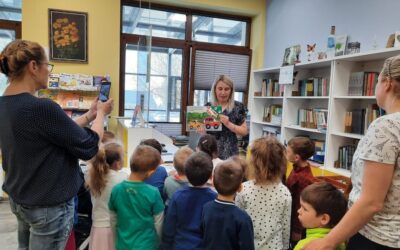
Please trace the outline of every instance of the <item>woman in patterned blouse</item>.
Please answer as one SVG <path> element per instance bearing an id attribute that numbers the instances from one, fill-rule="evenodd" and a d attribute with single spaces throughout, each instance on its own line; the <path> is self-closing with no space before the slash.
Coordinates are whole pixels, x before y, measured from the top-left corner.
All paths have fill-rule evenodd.
<path id="1" fill-rule="evenodd" d="M 246 123 L 246 109 L 243 104 L 234 100 L 234 93 L 235 91 L 233 82 L 227 75 L 219 75 L 216 79 L 211 89 L 211 102 L 206 104 L 206 106 L 222 106 L 222 114 L 219 115 L 221 123 L 223 124 L 222 131 L 214 132 L 208 132 L 216 137 L 218 144 L 218 157 L 223 160 L 238 154 L 237 136 L 244 136 L 248 134 L 248 131 Z M 204 131 L 204 128 L 199 130 L 200 134 Z"/>
<path id="2" fill-rule="evenodd" d="M 316 240 L 303 248 L 305 250 L 312 250 L 333 249 L 341 242 L 350 238 L 346 250 L 392 249 L 400 249 L 400 56 L 395 56 L 387 59 L 384 63 L 383 68 L 378 78 L 378 82 L 375 89 L 377 104 L 386 111 L 387 115 L 381 116 L 371 123 L 365 135 L 360 141 L 354 154 L 352 165 L 352 178 L 353 188 L 349 197 L 349 210 L 340 222 L 325 238 Z"/>

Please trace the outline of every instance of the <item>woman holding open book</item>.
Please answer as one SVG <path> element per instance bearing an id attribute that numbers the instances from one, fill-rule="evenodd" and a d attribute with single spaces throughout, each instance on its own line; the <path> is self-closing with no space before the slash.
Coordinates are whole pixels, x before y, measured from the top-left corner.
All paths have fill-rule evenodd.
<path id="1" fill-rule="evenodd" d="M 360 141 L 353 157 L 352 170 L 352 180 L 353 188 L 349 197 L 349 210 L 338 225 L 324 238 L 313 241 L 301 249 L 306 250 L 316 250 L 335 249 L 340 243 L 349 239 L 346 250 L 395 249 L 400 249 L 400 129 L 400 55 L 386 59 L 378 79 L 375 92 L 378 106 L 384 109 L 387 114 L 378 118 L 371 123 L 366 134 Z"/>
<path id="2" fill-rule="evenodd" d="M 219 75 L 213 83 L 211 90 L 211 102 L 207 103 L 206 106 L 222 106 L 222 113 L 217 115 L 217 119 L 219 119 L 223 125 L 222 127 L 222 131 L 208 132 L 216 137 L 218 144 L 218 157 L 223 160 L 238 154 L 237 135 L 244 136 L 248 134 L 248 131 L 246 123 L 246 109 L 243 104 L 234 100 L 234 93 L 235 91 L 233 82 L 227 75 Z M 198 130 L 200 133 L 204 133 L 204 127 Z"/>

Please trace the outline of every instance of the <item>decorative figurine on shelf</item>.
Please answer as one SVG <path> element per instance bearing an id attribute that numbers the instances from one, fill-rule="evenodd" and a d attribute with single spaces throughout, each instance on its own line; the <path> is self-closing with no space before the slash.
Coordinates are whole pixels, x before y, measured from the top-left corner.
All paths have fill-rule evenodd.
<path id="1" fill-rule="evenodd" d="M 318 56 L 317 52 L 315 51 L 316 45 L 315 43 L 312 45 L 307 44 L 307 60 L 309 61 L 313 61 L 317 60 Z"/>
<path id="2" fill-rule="evenodd" d="M 327 53 L 325 52 L 318 52 L 318 60 L 325 59 L 327 58 Z"/>

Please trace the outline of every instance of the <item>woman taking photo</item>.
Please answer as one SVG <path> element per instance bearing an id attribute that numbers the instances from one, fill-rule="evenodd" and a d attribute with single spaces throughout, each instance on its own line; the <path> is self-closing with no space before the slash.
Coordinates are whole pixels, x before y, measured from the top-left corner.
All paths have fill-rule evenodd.
<path id="1" fill-rule="evenodd" d="M 223 160 L 238 154 L 238 143 L 237 136 L 244 136 L 248 134 L 248 131 L 246 123 L 246 109 L 243 104 L 234 100 L 234 95 L 235 91 L 233 82 L 227 75 L 219 75 L 216 79 L 211 89 L 211 102 L 206 104 L 206 106 L 222 106 L 222 114 L 219 115 L 220 120 L 223 125 L 222 127 L 222 131 L 208 132 L 216 137 L 218 144 L 218 157 Z M 204 128 L 202 128 L 200 132 L 204 132 Z"/>
<path id="2" fill-rule="evenodd" d="M 74 121 L 66 115 L 59 105 L 49 99 L 35 97 L 35 91 L 47 88 L 48 77 L 53 65 L 49 64 L 45 51 L 38 43 L 22 40 L 15 40 L 6 46 L 0 55 L 0 72 L 7 76 L 9 83 L 0 99 L 0 140 L 3 168 L 6 174 L 3 186 L 3 190 L 9 194 L 11 210 L 16 215 L 18 223 L 18 249 L 64 249 L 68 237 L 73 226 L 74 206 L 73 198 L 77 193 L 83 182 L 77 159 L 88 160 L 97 154 L 99 141 L 103 136 L 104 117 L 111 112 L 113 101 L 101 102 L 94 101 L 89 111 Z M 91 129 L 84 127 L 93 121 Z"/>
<path id="3" fill-rule="evenodd" d="M 306 250 L 332 250 L 341 243 L 349 239 L 346 250 L 369 250 L 400 249 L 400 127 L 400 56 L 395 56 L 387 59 L 384 63 L 382 70 L 379 76 L 375 91 L 378 106 L 384 109 L 388 114 L 378 118 L 371 123 L 365 136 L 361 139 L 353 156 L 352 169 L 352 181 L 353 187 L 349 197 L 349 210 L 339 223 L 325 238 L 313 241 L 301 249 Z"/>

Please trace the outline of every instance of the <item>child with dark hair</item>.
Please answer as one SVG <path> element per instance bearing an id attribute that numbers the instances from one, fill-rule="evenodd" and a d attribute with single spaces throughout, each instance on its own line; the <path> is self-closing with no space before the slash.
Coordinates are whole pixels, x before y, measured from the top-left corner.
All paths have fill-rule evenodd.
<path id="1" fill-rule="evenodd" d="M 167 196 L 166 205 L 168 205 L 169 201 L 172 197 L 173 194 L 179 189 L 184 186 L 188 185 L 188 181 L 184 170 L 184 165 L 187 159 L 193 154 L 193 150 L 191 148 L 187 147 L 182 147 L 176 151 L 173 161 L 174 167 L 176 171 L 176 174 L 169 176 L 165 179 L 164 190 L 165 195 Z"/>
<path id="2" fill-rule="evenodd" d="M 289 191 L 286 186 L 282 184 L 281 180 L 282 176 L 282 171 L 287 164 L 285 148 L 275 137 L 263 137 L 253 141 L 251 148 L 250 168 L 249 181 L 243 183 L 243 190 L 237 193 L 235 201 L 238 207 L 244 210 L 251 216 L 254 228 L 254 241 L 256 249 L 289 249 L 290 228 L 291 196 Z"/>
<path id="3" fill-rule="evenodd" d="M 340 221 L 347 211 L 347 202 L 342 192 L 331 184 L 326 182 L 319 182 L 308 186 L 301 192 L 300 202 L 301 206 L 298 212 L 298 217 L 303 227 L 306 228 L 306 238 L 298 242 L 294 249 L 295 250 L 301 250 L 304 245 L 313 240 L 325 237 L 331 230 Z M 339 247 L 335 248 L 337 250 L 345 250 L 345 246 L 343 242 Z"/>
<path id="4" fill-rule="evenodd" d="M 88 185 L 90 190 L 93 207 L 92 210 L 92 226 L 90 234 L 90 240 L 89 249 L 102 249 L 106 250 L 115 249 L 113 230 L 115 225 L 114 217 L 110 216 L 110 212 L 108 206 L 112 188 L 127 178 L 127 174 L 118 170 L 122 169 L 124 151 L 122 145 L 111 142 L 102 146 L 95 157 L 90 163 Z"/>
<path id="5" fill-rule="evenodd" d="M 242 189 L 243 171 L 242 167 L 234 161 L 228 159 L 217 166 L 214 171 L 214 176 L 213 180 L 214 186 L 218 192 L 218 197 L 213 201 L 206 203 L 203 208 L 202 222 L 203 242 L 203 249 L 219 249 L 234 250 L 238 249 L 249 250 L 254 249 L 254 238 L 252 221 L 249 215 L 244 211 L 235 206 L 234 199 L 236 193 Z"/>
<path id="6" fill-rule="evenodd" d="M 214 169 L 215 167 L 218 163 L 224 161 L 219 158 L 218 157 L 218 147 L 216 138 L 212 135 L 208 134 L 203 134 L 199 139 L 197 147 L 197 151 L 201 151 L 206 153 L 211 157 L 213 164 Z"/>
<path id="7" fill-rule="evenodd" d="M 200 228 L 203 209 L 204 204 L 215 199 L 218 195 L 205 185 L 206 183 L 212 175 L 213 165 L 211 159 L 206 153 L 202 152 L 195 153 L 186 160 L 185 165 L 185 172 L 188 180 L 191 186 L 184 187 L 176 191 L 170 200 L 164 225 L 163 231 L 162 244 L 163 250 L 167 250 L 171 249 L 178 250 L 183 250 L 192 249 L 190 250 L 202 249 L 201 245 L 202 237 Z"/>
<path id="8" fill-rule="evenodd" d="M 159 239 L 161 236 L 164 206 L 163 201 L 157 188 L 144 183 L 144 180 L 150 176 L 157 168 L 161 160 L 160 152 L 152 147 L 144 145 L 139 145 L 132 154 L 130 161 L 130 165 L 131 173 L 128 179 L 115 186 L 112 191 L 109 203 L 109 208 L 116 213 L 117 217 L 116 234 L 116 249 L 157 249 L 159 246 Z"/>
<path id="9" fill-rule="evenodd" d="M 307 160 L 309 158 L 315 153 L 315 146 L 313 141 L 306 137 L 295 137 L 288 141 L 287 152 L 287 157 L 289 161 L 293 163 L 293 169 L 287 179 L 286 184 L 290 191 L 292 196 L 292 203 L 291 226 L 291 245 L 295 246 L 302 236 L 304 232 L 304 228 L 302 227 L 297 215 L 297 212 L 300 207 L 300 195 L 304 188 L 313 183 L 313 176 L 310 164 Z"/>
<path id="10" fill-rule="evenodd" d="M 165 180 L 168 176 L 166 169 L 160 165 L 163 161 L 161 159 L 159 164 L 159 165 L 151 176 L 148 177 L 144 182 L 155 187 L 159 190 L 160 194 L 165 202 L 166 198 L 164 194 L 164 186 Z M 160 142 L 155 139 L 145 139 L 140 142 L 140 145 L 145 145 L 150 146 L 156 149 L 160 154 L 161 156 L 162 150 L 162 146 Z"/>

